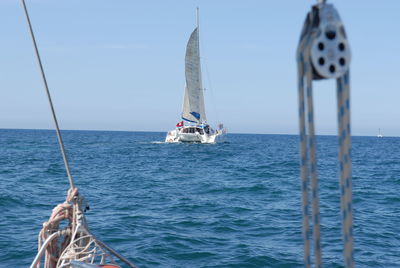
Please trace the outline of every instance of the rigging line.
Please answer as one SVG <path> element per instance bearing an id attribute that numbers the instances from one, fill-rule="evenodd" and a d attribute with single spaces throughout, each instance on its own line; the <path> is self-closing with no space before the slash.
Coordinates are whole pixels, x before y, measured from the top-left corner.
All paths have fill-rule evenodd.
<path id="1" fill-rule="evenodd" d="M 344 75 L 344 76 L 337 79 L 337 93 L 338 115 L 338 123 L 339 127 L 338 132 L 340 150 L 339 151 L 340 177 L 341 208 L 342 220 L 342 234 L 344 243 L 343 254 L 346 267 L 354 267 L 353 233 L 352 212 L 352 184 L 351 175 L 352 171 L 351 150 L 351 138 L 350 115 L 350 96 L 349 73 L 349 69 Z"/>
<path id="2" fill-rule="evenodd" d="M 309 210 L 309 177 L 308 164 L 307 135 L 306 130 L 305 109 L 304 86 L 304 79 L 305 81 L 303 70 L 303 54 L 301 53 L 298 57 L 298 87 L 299 117 L 300 139 L 300 153 L 301 179 L 302 201 L 302 210 L 303 226 L 302 230 L 304 246 L 304 263 L 306 268 L 311 268 L 310 238 Z"/>
<path id="3" fill-rule="evenodd" d="M 214 90 L 213 92 L 211 77 L 209 73 L 208 65 L 206 59 L 207 58 L 203 58 L 204 65 L 206 70 L 207 78 L 207 79 L 209 86 L 211 94 L 212 103 L 213 109 L 215 113 L 218 124 L 221 123 L 219 119 L 219 116 L 217 108 L 216 109 L 215 99 Z M 203 54 L 205 54 L 204 51 Z"/>
<path id="4" fill-rule="evenodd" d="M 315 129 L 314 118 L 313 97 L 312 92 L 313 91 L 312 84 L 312 74 L 309 70 L 306 75 L 307 85 L 306 92 L 307 90 L 307 103 L 308 113 L 307 117 L 308 121 L 309 137 L 309 142 L 310 164 L 311 193 L 312 199 L 312 210 L 313 232 L 314 247 L 315 263 L 316 267 L 322 267 L 322 260 L 320 230 L 320 211 L 319 207 L 318 184 L 317 168 L 316 145 Z"/>
<path id="5" fill-rule="evenodd" d="M 69 182 L 71 188 L 75 188 L 75 187 L 71 173 L 67 156 L 65 150 L 62 138 L 54 108 L 49 90 L 48 85 L 43 66 L 41 60 L 39 52 L 35 38 L 31 23 L 27 8 L 25 2 L 25 0 L 21 0 L 25 13 L 27 22 L 28 24 L 30 33 L 34 47 L 38 63 L 41 73 L 46 93 L 48 99 L 52 114 L 56 130 L 58 141 L 60 148 L 65 168 L 68 176 Z"/>
<path id="6" fill-rule="evenodd" d="M 315 267 L 322 267 L 322 258 L 320 232 L 320 214 L 318 192 L 317 159 L 316 156 L 316 142 L 314 120 L 314 114 L 312 90 L 312 68 L 310 60 L 310 53 L 307 48 L 310 44 L 310 37 L 300 41 L 298 56 L 299 80 L 299 110 L 301 157 L 302 203 L 304 251 L 304 263 L 306 267 L 311 267 L 310 237 L 309 214 L 309 188 L 311 188 L 312 222 L 314 249 Z"/>
<path id="7" fill-rule="evenodd" d="M 216 118 L 218 122 L 218 124 L 221 123 L 219 119 L 218 112 L 216 108 L 214 93 L 212 89 L 211 80 L 210 73 L 209 75 L 208 65 L 206 59 L 207 58 L 206 55 L 204 47 L 204 45 L 200 39 L 201 38 L 198 38 L 198 42 L 199 50 L 200 52 L 200 47 L 202 47 L 202 55 L 205 55 L 202 57 L 199 52 L 200 60 L 203 60 L 206 72 L 208 84 L 211 92 L 212 103 L 213 109 L 216 115 Z M 199 20 L 199 8 L 198 6 L 196 10 L 197 19 L 197 23 L 198 35 L 199 33 L 199 29 L 200 25 Z M 205 94 L 204 85 L 203 87 L 203 91 Z"/>
<path id="8" fill-rule="evenodd" d="M 213 90 L 211 78 L 207 62 L 207 53 L 204 52 L 207 51 L 203 48 L 205 48 L 203 43 L 201 43 L 202 51 L 202 55 L 204 56 L 200 57 L 200 58 L 204 64 L 205 70 L 206 70 L 207 80 L 209 86 L 207 87 L 210 89 L 212 102 L 213 109 L 216 116 L 216 118 L 218 122 L 218 124 L 220 123 L 218 111 L 216 107 L 215 100 L 214 92 Z M 200 38 L 199 41 L 200 43 Z M 204 92 L 204 89 L 203 90 Z"/>

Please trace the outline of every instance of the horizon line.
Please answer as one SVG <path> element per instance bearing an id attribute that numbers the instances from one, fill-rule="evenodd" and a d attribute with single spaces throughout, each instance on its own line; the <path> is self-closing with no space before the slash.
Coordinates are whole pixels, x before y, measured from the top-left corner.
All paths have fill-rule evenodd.
<path id="1" fill-rule="evenodd" d="M 91 131 L 96 132 L 94 131 L 103 132 L 141 132 L 162 133 L 167 133 L 167 131 L 142 130 L 120 130 L 100 129 L 59 129 L 62 131 Z M 232 134 L 237 135 L 235 134 L 246 135 L 282 135 L 299 136 L 299 134 L 287 133 L 262 133 L 240 132 L 229 132 L 226 134 Z M 0 130 L 33 130 L 56 131 L 55 129 L 51 128 L 4 128 L 0 127 Z M 350 136 L 357 137 L 376 137 L 376 135 L 361 135 L 356 134 Z M 316 134 L 316 136 L 337 136 L 337 134 Z M 384 138 L 387 137 L 395 138 L 400 137 L 400 136 L 383 136 Z"/>

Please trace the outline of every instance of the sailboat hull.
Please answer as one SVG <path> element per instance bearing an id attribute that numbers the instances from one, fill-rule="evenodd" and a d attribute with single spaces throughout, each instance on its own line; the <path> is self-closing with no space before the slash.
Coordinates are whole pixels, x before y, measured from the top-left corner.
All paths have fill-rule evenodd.
<path id="1" fill-rule="evenodd" d="M 179 143 L 183 142 L 194 143 L 214 143 L 216 142 L 216 138 L 222 134 L 223 133 L 218 131 L 209 134 L 200 129 L 197 129 L 200 131 L 194 131 L 191 133 L 187 131 L 195 128 L 191 127 L 186 127 L 184 128 L 176 129 L 168 132 L 165 141 L 167 143 Z"/>

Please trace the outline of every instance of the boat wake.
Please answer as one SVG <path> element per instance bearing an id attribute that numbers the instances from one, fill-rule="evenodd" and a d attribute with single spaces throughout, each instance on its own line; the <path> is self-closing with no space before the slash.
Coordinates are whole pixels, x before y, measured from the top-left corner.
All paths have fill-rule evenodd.
<path id="1" fill-rule="evenodd" d="M 153 144 L 167 144 L 167 142 L 163 141 L 153 141 L 149 143 Z"/>

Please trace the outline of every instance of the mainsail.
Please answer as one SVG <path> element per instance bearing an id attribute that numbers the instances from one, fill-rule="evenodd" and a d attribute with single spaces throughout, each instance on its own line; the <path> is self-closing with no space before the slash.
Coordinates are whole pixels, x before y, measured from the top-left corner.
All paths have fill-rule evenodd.
<path id="1" fill-rule="evenodd" d="M 182 117 L 184 120 L 196 123 L 201 123 L 206 122 L 206 118 L 201 74 L 200 58 L 199 37 L 198 26 L 192 33 L 188 42 L 186 50 L 185 63 L 185 71 L 186 81 L 183 106 Z"/>

